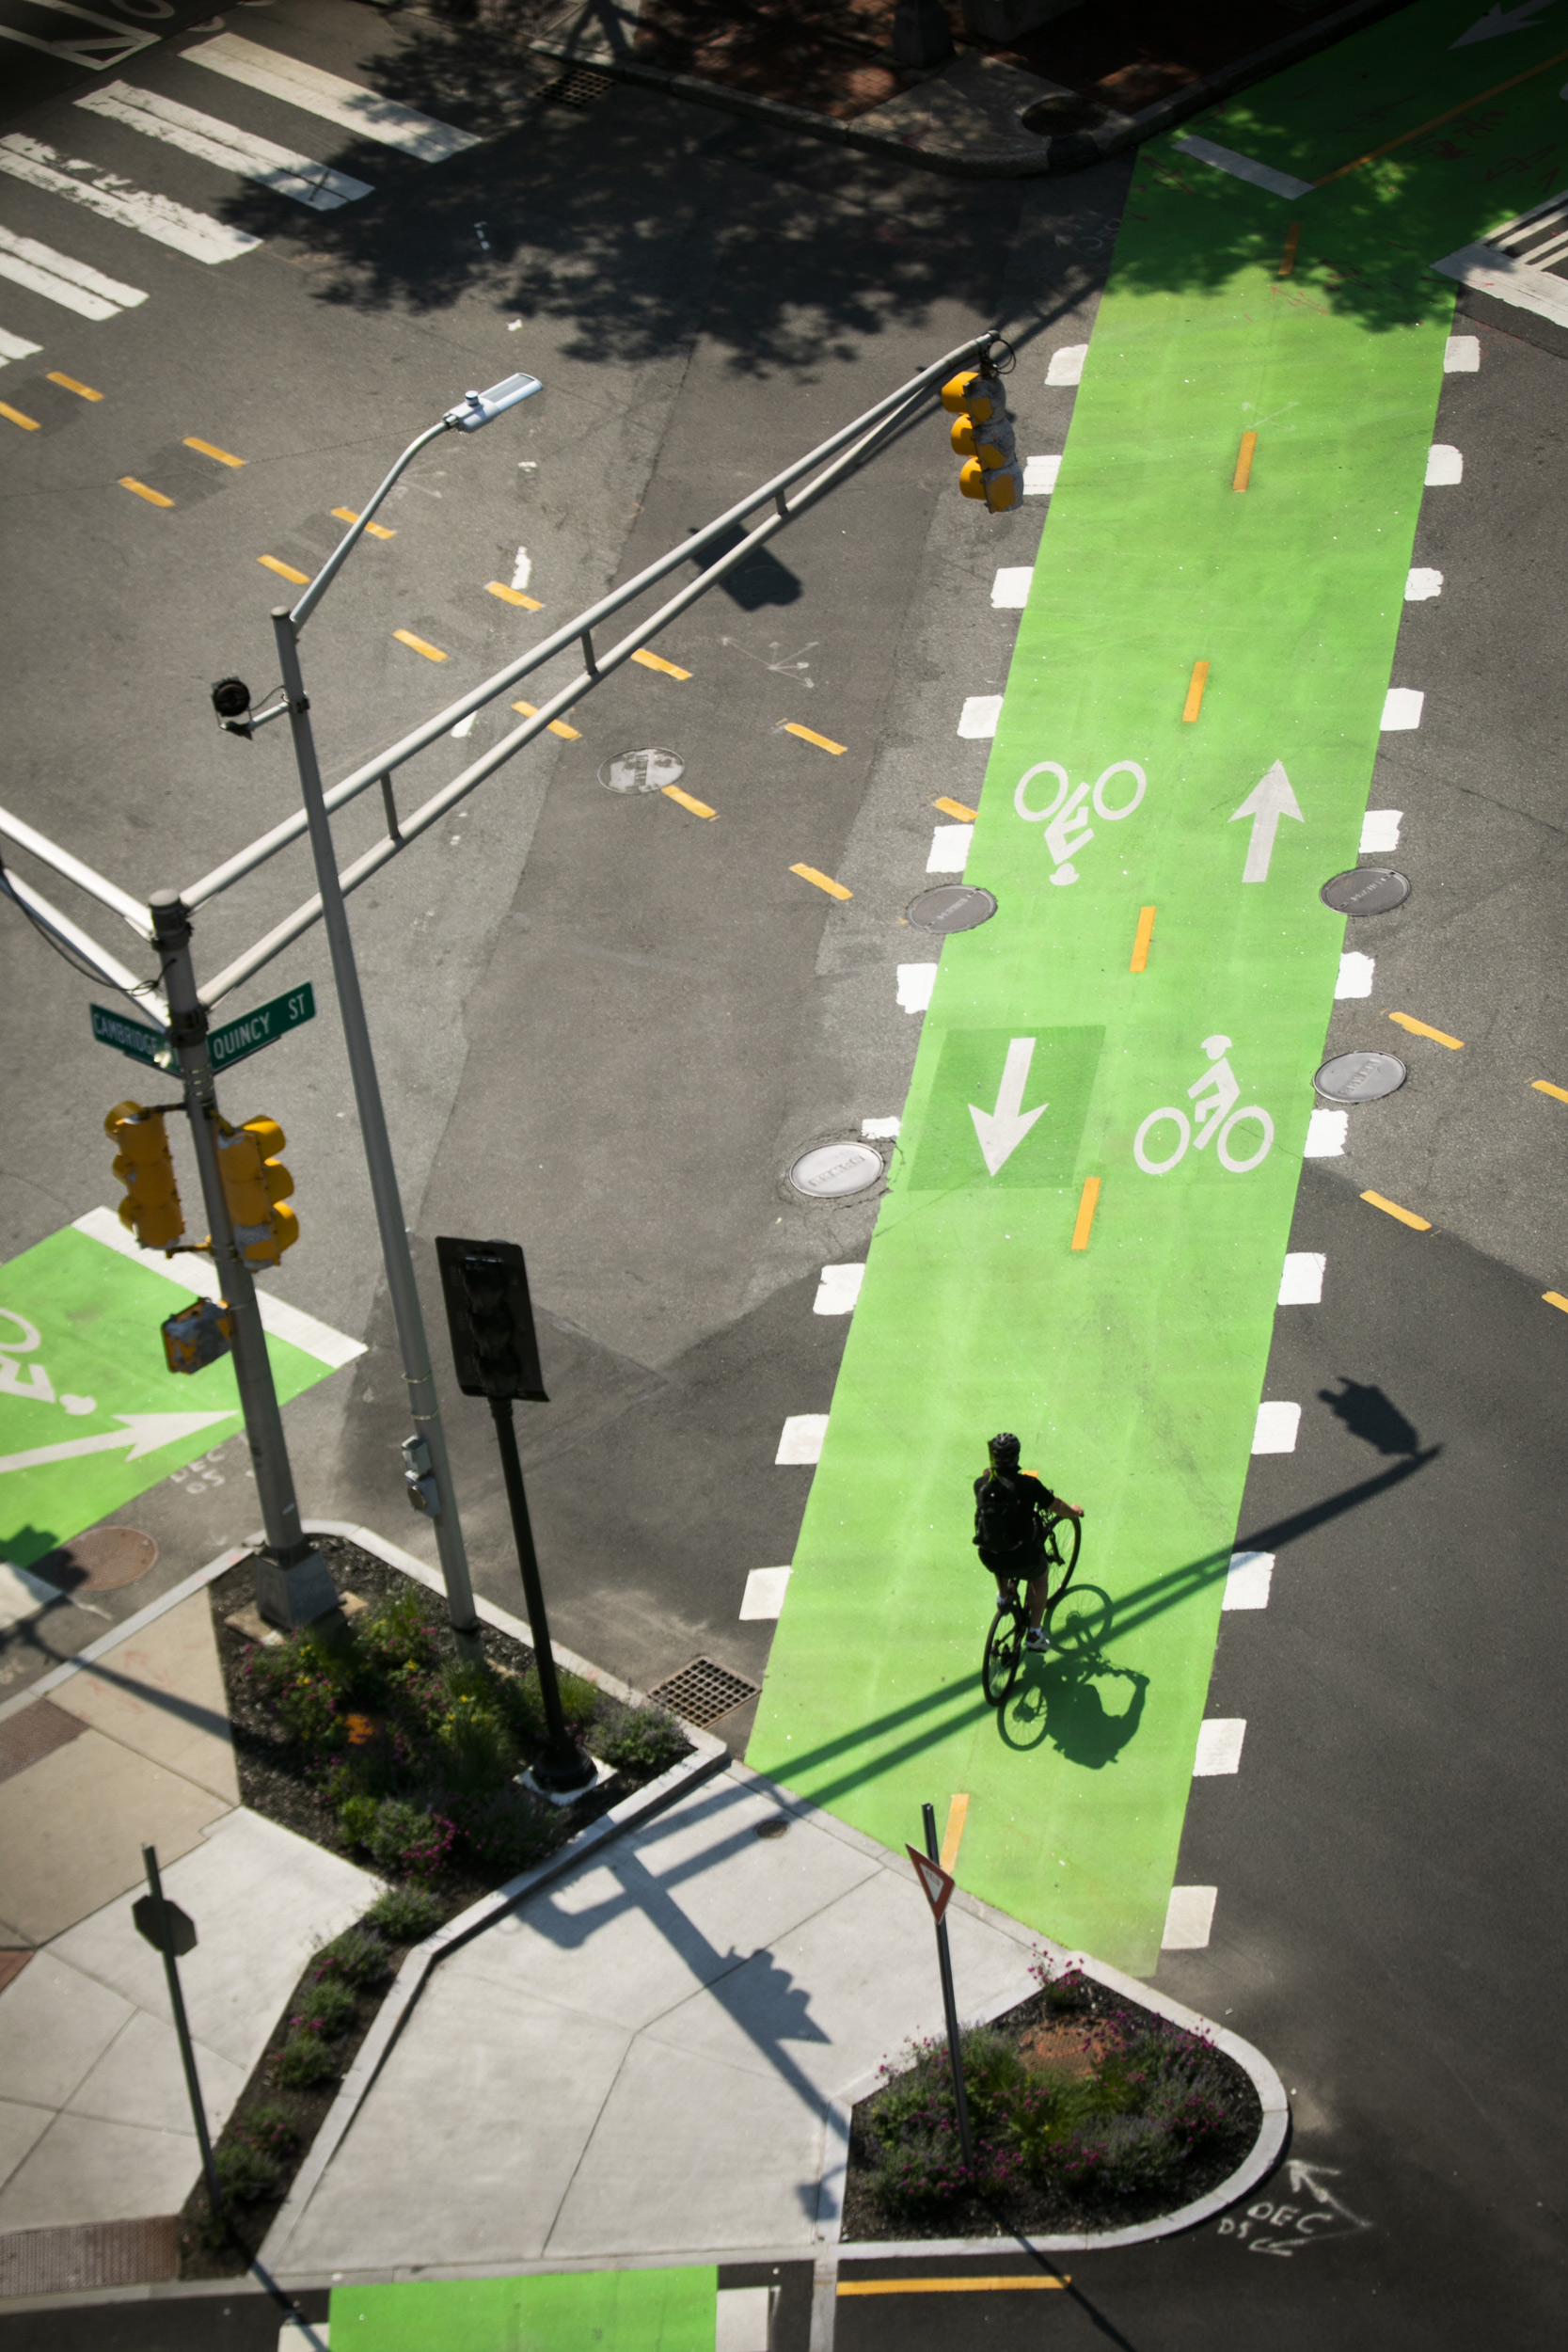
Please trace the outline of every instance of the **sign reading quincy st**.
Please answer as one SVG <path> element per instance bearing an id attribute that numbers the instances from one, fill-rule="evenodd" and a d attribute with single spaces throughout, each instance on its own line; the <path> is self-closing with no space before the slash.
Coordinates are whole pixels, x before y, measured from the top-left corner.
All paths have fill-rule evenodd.
<path id="1" fill-rule="evenodd" d="M 209 1033 L 208 1044 L 214 1070 L 226 1068 L 272 1043 L 295 1027 L 316 1017 L 312 986 L 309 982 L 261 1007 L 249 1015 Z"/>

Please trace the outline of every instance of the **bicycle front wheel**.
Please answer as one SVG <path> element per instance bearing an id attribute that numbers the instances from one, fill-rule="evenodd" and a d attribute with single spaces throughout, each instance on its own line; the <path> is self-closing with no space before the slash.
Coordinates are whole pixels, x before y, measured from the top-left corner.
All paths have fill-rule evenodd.
<path id="1" fill-rule="evenodd" d="M 988 1634 L 984 1656 L 982 1680 L 985 1698 L 992 1707 L 1000 1708 L 1009 1695 L 1019 1671 L 1022 1652 L 1027 1615 L 1022 1607 L 1004 1599 L 999 1602 Z"/>
<path id="2" fill-rule="evenodd" d="M 1080 1548 L 1081 1521 L 1069 1514 L 1064 1513 L 1053 1519 L 1046 1533 L 1043 1564 L 1040 1571 L 1047 1579 L 1046 1614 L 1047 1618 L 1067 1590 L 1074 1571 Z"/>

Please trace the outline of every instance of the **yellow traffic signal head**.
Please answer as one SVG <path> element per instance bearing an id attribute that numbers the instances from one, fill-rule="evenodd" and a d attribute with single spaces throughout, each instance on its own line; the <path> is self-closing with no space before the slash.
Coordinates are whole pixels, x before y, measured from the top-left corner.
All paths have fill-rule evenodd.
<path id="1" fill-rule="evenodd" d="M 219 1168 L 236 1244 L 248 1263 L 277 1266 L 282 1252 L 298 1239 L 298 1220 L 292 1211 L 279 1205 L 294 1191 L 293 1175 L 276 1156 L 287 1140 L 277 1121 L 259 1117 L 237 1130 L 219 1120 L 218 1152 Z"/>
<path id="2" fill-rule="evenodd" d="M 978 421 L 987 421 L 1003 411 L 1003 397 L 999 381 L 993 376 L 987 376 L 978 370 L 967 370 L 951 378 L 942 390 L 942 405 L 951 414 L 967 414 Z"/>
<path id="3" fill-rule="evenodd" d="M 162 1113 L 128 1101 L 116 1105 L 104 1120 L 105 1130 L 119 1147 L 112 1170 L 126 1186 L 126 1196 L 118 1208 L 120 1221 L 135 1233 L 140 1247 L 169 1248 L 183 1235 L 183 1218 Z"/>

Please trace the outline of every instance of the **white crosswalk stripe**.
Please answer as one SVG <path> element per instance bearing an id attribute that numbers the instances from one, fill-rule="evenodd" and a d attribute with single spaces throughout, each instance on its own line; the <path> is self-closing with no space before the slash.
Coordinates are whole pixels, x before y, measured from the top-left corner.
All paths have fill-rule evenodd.
<path id="1" fill-rule="evenodd" d="M 74 104 L 177 148 L 312 208 L 325 211 L 373 193 L 372 185 L 230 123 L 118 80 L 77 99 Z"/>
<path id="2" fill-rule="evenodd" d="M 40 243 L 0 228 L 0 275 L 88 319 L 104 320 L 147 301 L 146 293 L 116 280 Z"/>
<path id="3" fill-rule="evenodd" d="M 339 128 L 393 148 L 425 162 L 438 162 L 480 143 L 474 135 L 384 97 L 366 87 L 309 65 L 285 53 L 225 32 L 179 54 L 184 62 L 199 65 L 336 124 Z"/>
<path id="4" fill-rule="evenodd" d="M 0 328 L 0 366 L 36 355 L 42 347 Z"/>
<path id="5" fill-rule="evenodd" d="M 0 137 L 0 171 L 63 198 L 118 224 L 135 230 L 203 263 L 221 263 L 256 248 L 262 240 L 154 193 L 138 189 L 116 174 L 100 171 L 87 159 L 59 157 L 53 149 L 20 133 Z M 97 171 L 97 177 L 86 180 L 72 175 Z"/>

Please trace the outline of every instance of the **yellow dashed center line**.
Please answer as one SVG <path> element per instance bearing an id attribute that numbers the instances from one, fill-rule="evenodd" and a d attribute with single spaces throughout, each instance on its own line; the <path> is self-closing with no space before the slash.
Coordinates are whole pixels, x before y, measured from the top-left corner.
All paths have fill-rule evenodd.
<path id="1" fill-rule="evenodd" d="M 847 748 L 797 723 L 781 723 L 784 731 L 823 749 L 832 755 L 841 756 Z"/>
<path id="2" fill-rule="evenodd" d="M 388 541 L 396 535 L 395 531 L 372 522 L 365 526 L 366 534 Z M 335 517 L 349 523 L 356 523 L 359 518 L 356 511 L 340 508 L 331 510 Z"/>
<path id="3" fill-rule="evenodd" d="M 791 872 L 824 891 L 838 900 L 846 901 L 851 898 L 853 894 L 846 887 L 817 869 L 803 864 L 797 864 L 788 868 Z"/>
<path id="4" fill-rule="evenodd" d="M 1244 492 L 1248 487 L 1255 449 L 1258 436 L 1256 431 L 1250 430 L 1243 434 L 1232 486 L 1236 492 Z"/>
<path id="5" fill-rule="evenodd" d="M 1101 1183 L 1100 1177 L 1089 1177 L 1085 1181 L 1070 1247 L 1073 1251 L 1086 1250 L 1088 1245 Z"/>
<path id="6" fill-rule="evenodd" d="M 1564 1103 L 1568 1103 L 1568 1090 L 1558 1087 L 1544 1079 L 1532 1082 L 1533 1090 L 1537 1090 Z"/>
<path id="7" fill-rule="evenodd" d="M 580 732 L 560 720 L 548 722 L 548 730 L 564 739 L 580 740 Z M 513 703 L 512 707 L 522 714 L 531 717 L 538 715 L 536 707 L 522 701 Z"/>
<path id="8" fill-rule="evenodd" d="M 662 793 L 697 817 L 709 819 L 716 819 L 718 812 L 687 793 L 673 784 L 660 788 Z"/>
<path id="9" fill-rule="evenodd" d="M 271 555 L 262 555 L 257 559 L 258 563 L 287 580 L 296 584 L 309 584 L 309 576 Z"/>
<path id="10" fill-rule="evenodd" d="M 1195 662 L 1181 716 L 1184 723 L 1196 722 L 1199 714 L 1204 694 L 1210 663 L 1207 660 Z"/>
<path id="11" fill-rule="evenodd" d="M 543 610 L 541 602 L 518 590 L 507 586 L 499 582 L 494 581 L 487 583 L 487 593 L 516 607 L 531 611 Z"/>
<path id="12" fill-rule="evenodd" d="M 1155 923 L 1156 908 L 1150 904 L 1141 910 L 1134 939 L 1130 969 L 1134 975 L 1146 971 Z"/>
<path id="13" fill-rule="evenodd" d="M 91 403 L 99 403 L 105 397 L 103 393 L 61 373 L 50 372 L 47 380 L 59 386 Z"/>
<path id="14" fill-rule="evenodd" d="M 1568 1312 L 1568 1298 L 1554 1291 L 1549 1291 L 1542 1295 L 1544 1301 L 1565 1312 Z"/>
<path id="15" fill-rule="evenodd" d="M 645 649 L 637 649 L 630 658 L 636 663 L 680 680 L 689 680 L 692 673 Z"/>
<path id="16" fill-rule="evenodd" d="M 1415 1231 L 1427 1232 L 1432 1230 L 1431 1223 L 1371 1189 L 1360 1194 L 1361 1199 Z"/>
<path id="17" fill-rule="evenodd" d="M 970 1798 L 968 1793 L 954 1794 L 951 1801 L 941 1854 L 941 1867 L 950 1874 L 954 1871 L 967 1820 Z"/>
<path id="18" fill-rule="evenodd" d="M 1281 280 L 1293 275 L 1302 225 L 1299 221 L 1290 225 L 1276 275 Z"/>
<path id="19" fill-rule="evenodd" d="M 931 805 L 959 821 L 977 821 L 978 811 L 943 795 L 934 799 Z"/>
<path id="20" fill-rule="evenodd" d="M 41 428 L 39 421 L 28 417 L 5 402 L 0 402 L 0 414 L 23 429 L 36 432 Z"/>
<path id="21" fill-rule="evenodd" d="M 392 632 L 394 639 L 433 661 L 443 661 L 449 659 L 448 655 L 408 630 L 399 628 Z"/>
<path id="22" fill-rule="evenodd" d="M 1070 2276 L 1005 2275 L 979 2277 L 939 2276 L 921 2279 L 887 2279 L 847 2281 L 840 2279 L 836 2291 L 838 2297 L 902 2294 L 996 2292 L 1013 2290 L 1063 2290 L 1070 2283 Z"/>
<path id="23" fill-rule="evenodd" d="M 171 508 L 175 502 L 173 499 L 153 489 L 132 477 L 120 477 L 119 485 L 147 501 L 162 508 Z"/>
<path id="24" fill-rule="evenodd" d="M 1433 1041 L 1451 1050 L 1463 1050 L 1464 1041 L 1402 1012 L 1391 1011 L 1386 1017 L 1411 1034 Z"/>
<path id="25" fill-rule="evenodd" d="M 246 461 L 197 437 L 185 437 L 183 445 L 227 467 L 237 469 L 243 468 Z"/>

